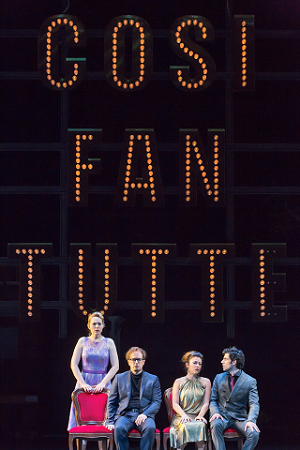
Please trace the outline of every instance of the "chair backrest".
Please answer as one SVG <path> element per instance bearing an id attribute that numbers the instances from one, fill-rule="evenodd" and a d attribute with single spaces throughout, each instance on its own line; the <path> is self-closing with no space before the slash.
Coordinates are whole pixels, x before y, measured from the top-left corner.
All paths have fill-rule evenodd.
<path id="1" fill-rule="evenodd" d="M 72 399 L 75 409 L 75 413 L 77 424 L 78 426 L 92 424 L 103 425 L 106 419 L 106 410 L 109 391 L 106 389 L 101 392 L 102 393 L 92 394 L 87 393 L 82 389 L 76 389 L 72 394 Z"/>
<path id="2" fill-rule="evenodd" d="M 164 393 L 164 399 L 167 410 L 169 423 L 171 425 L 172 420 L 175 413 L 175 412 L 172 407 L 172 387 L 167 389 L 166 389 Z"/>

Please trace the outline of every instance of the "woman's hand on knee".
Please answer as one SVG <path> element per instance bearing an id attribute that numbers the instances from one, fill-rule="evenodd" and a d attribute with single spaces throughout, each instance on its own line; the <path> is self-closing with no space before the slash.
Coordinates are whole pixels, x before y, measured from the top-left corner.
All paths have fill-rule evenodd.
<path id="1" fill-rule="evenodd" d="M 180 420 L 180 424 L 181 423 L 191 422 L 192 420 L 189 416 L 185 415 L 186 416 L 182 416 Z"/>
<path id="2" fill-rule="evenodd" d="M 195 419 L 196 421 L 200 421 L 205 423 L 206 424 L 207 424 L 207 420 L 202 416 L 197 416 Z"/>

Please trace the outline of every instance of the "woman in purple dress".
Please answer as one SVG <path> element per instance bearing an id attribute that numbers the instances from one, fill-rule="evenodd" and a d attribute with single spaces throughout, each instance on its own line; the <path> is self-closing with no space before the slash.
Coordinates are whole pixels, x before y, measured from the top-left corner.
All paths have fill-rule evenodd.
<path id="1" fill-rule="evenodd" d="M 81 337 L 76 344 L 71 361 L 71 369 L 77 381 L 75 388 L 82 388 L 87 392 L 100 392 L 105 388 L 110 389 L 111 385 L 111 380 L 119 369 L 119 361 L 114 341 L 110 338 L 106 338 L 101 334 L 104 327 L 104 316 L 99 312 L 95 312 L 89 316 L 87 326 L 89 330 L 89 337 Z M 77 425 L 73 403 L 71 407 L 68 425 L 68 430 Z M 80 359 L 82 363 L 82 372 L 79 367 Z M 107 372 L 108 363 L 110 363 L 110 370 Z"/>

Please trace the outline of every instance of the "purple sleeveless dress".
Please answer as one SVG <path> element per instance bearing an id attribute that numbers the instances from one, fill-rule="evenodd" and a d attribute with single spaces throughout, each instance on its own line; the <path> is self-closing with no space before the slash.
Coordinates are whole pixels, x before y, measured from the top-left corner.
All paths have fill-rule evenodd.
<path id="1" fill-rule="evenodd" d="M 103 338 L 99 343 L 93 343 L 87 336 L 83 345 L 82 356 L 82 376 L 85 382 L 90 385 L 94 386 L 101 382 L 107 373 L 107 369 L 109 360 L 109 349 L 107 343 L 107 338 Z M 71 405 L 68 426 L 68 430 L 76 426 L 77 426 L 74 407 L 72 403 Z M 111 381 L 104 386 L 109 390 L 111 386 Z M 75 388 L 76 389 L 82 386 L 77 382 Z"/>

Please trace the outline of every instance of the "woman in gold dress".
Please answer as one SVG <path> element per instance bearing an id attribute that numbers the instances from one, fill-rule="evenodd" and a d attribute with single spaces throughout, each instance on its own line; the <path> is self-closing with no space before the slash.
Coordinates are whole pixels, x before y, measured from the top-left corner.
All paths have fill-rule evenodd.
<path id="1" fill-rule="evenodd" d="M 208 409 L 211 390 L 211 383 L 209 379 L 200 376 L 203 356 L 200 352 L 191 351 L 184 354 L 182 358 L 182 362 L 187 372 L 186 376 L 176 379 L 173 385 L 172 396 L 172 406 L 175 413 L 170 432 L 170 446 L 173 448 L 179 448 L 183 450 L 185 446 L 188 442 L 195 442 L 199 450 L 204 448 L 208 439 L 207 426 L 207 421 L 204 417 Z"/>

